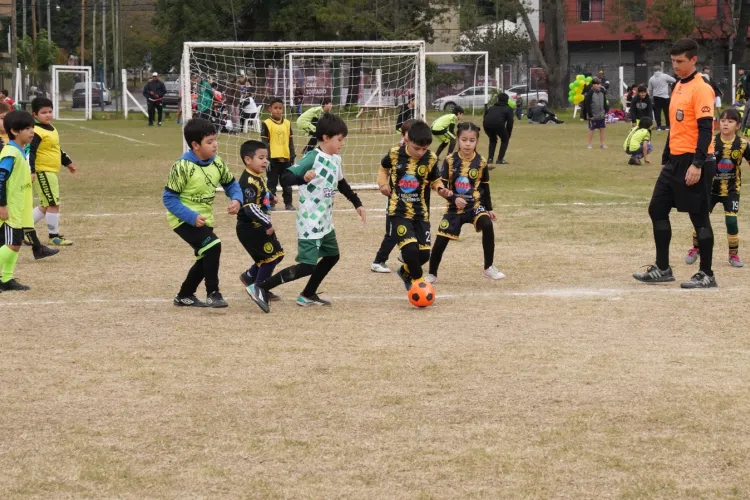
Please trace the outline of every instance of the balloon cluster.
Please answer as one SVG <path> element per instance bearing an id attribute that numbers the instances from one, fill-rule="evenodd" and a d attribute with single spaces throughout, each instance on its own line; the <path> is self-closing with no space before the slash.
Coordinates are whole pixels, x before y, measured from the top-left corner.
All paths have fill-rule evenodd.
<path id="1" fill-rule="evenodd" d="M 579 74 L 574 81 L 569 84 L 569 96 L 568 101 L 573 104 L 578 105 L 583 102 L 584 98 L 583 91 L 586 86 L 591 83 L 593 77 L 584 77 L 584 75 Z"/>

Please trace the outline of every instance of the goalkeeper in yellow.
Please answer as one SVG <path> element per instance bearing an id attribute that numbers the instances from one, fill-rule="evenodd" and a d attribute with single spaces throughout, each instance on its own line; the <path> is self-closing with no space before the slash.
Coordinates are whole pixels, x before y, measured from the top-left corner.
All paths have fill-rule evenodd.
<path id="1" fill-rule="evenodd" d="M 320 106 L 312 107 L 299 116 L 296 123 L 299 130 L 306 134 L 310 135 L 309 141 L 302 151 L 302 157 L 317 146 L 318 140 L 315 135 L 317 122 L 322 115 L 331 111 L 333 106 L 331 98 L 326 97 L 322 99 Z"/>
<path id="2" fill-rule="evenodd" d="M 438 158 L 444 149 L 448 146 L 448 155 L 452 154 L 455 148 L 456 140 L 456 131 L 459 123 L 463 115 L 464 109 L 460 106 L 455 106 L 452 112 L 442 116 L 437 119 L 432 123 L 431 129 L 433 136 L 441 143 L 435 153 Z"/>

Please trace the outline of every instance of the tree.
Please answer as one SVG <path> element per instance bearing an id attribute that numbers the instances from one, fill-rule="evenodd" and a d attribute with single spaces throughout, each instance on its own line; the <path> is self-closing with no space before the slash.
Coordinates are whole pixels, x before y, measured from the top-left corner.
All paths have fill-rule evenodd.
<path id="1" fill-rule="evenodd" d="M 529 38 L 532 49 L 547 77 L 550 104 L 554 107 L 565 107 L 567 101 L 568 67 L 569 63 L 566 20 L 567 14 L 563 0 L 541 0 L 540 6 L 543 12 L 543 19 L 548 20 L 545 24 L 545 34 L 544 49 L 541 48 L 529 18 L 529 8 L 519 0 L 515 0 Z"/>
<path id="2" fill-rule="evenodd" d="M 18 47 L 18 59 L 20 63 L 28 68 L 28 72 L 36 83 L 40 82 L 40 74 L 48 72 L 51 65 L 55 64 L 60 50 L 56 43 L 48 41 L 46 31 L 41 29 L 36 40 L 34 40 L 27 35 L 24 39 L 20 40 Z"/>
<path id="3" fill-rule="evenodd" d="M 663 33 L 669 41 L 675 41 L 682 38 L 691 36 L 699 26 L 695 16 L 693 7 L 684 5 L 681 0 L 654 0 L 652 4 L 648 7 L 648 24 L 651 29 L 657 32 Z"/>
<path id="4" fill-rule="evenodd" d="M 529 50 L 529 37 L 517 26 L 511 29 L 505 29 L 506 22 L 502 21 L 488 26 L 480 27 L 462 34 L 462 49 L 470 51 L 488 51 L 489 64 L 490 68 L 497 67 L 502 64 L 506 64 L 514 62 Z"/>

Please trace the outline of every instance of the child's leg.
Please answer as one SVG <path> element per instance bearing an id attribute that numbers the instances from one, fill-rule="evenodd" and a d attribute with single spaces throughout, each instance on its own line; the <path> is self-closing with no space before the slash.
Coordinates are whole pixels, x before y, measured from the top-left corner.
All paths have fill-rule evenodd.
<path id="1" fill-rule="evenodd" d="M 52 238 L 59 236 L 59 205 L 49 206 L 47 209 L 46 215 L 49 237 Z"/>
<path id="2" fill-rule="evenodd" d="M 414 281 L 422 278 L 423 274 L 422 269 L 422 256 L 417 243 L 408 243 L 401 248 L 401 251 L 404 263 L 401 270 Z M 427 253 L 427 258 L 424 262 L 429 261 L 429 250 Z"/>
<path id="3" fill-rule="evenodd" d="M 221 243 L 219 242 L 202 253 L 203 259 L 203 270 L 206 290 L 208 294 L 219 291 L 219 270 L 221 250 Z"/>
<path id="4" fill-rule="evenodd" d="M 284 283 L 297 280 L 313 274 L 316 266 L 308 263 L 299 263 L 284 269 L 262 282 L 256 284 L 257 287 L 267 291 L 271 290 Z"/>
<path id="5" fill-rule="evenodd" d="M 318 142 L 316 137 L 314 136 L 315 135 L 311 136 L 307 144 L 303 149 L 302 154 L 303 156 L 307 153 L 315 148 Z"/>
<path id="6" fill-rule="evenodd" d="M 282 195 L 285 206 L 292 205 L 293 194 L 292 185 L 287 185 L 281 181 L 283 175 L 290 166 L 288 162 L 278 162 L 278 174 L 282 188 Z"/>
<path id="7" fill-rule="evenodd" d="M 439 158 L 443 150 L 448 146 L 450 141 L 446 138 L 441 138 L 441 142 L 440 145 L 436 151 L 436 156 Z"/>
<path id="8" fill-rule="evenodd" d="M 267 186 L 270 193 L 274 196 L 276 196 L 278 181 L 279 183 L 279 171 L 278 164 L 275 160 L 270 160 L 267 175 Z"/>
<path id="9" fill-rule="evenodd" d="M 738 227 L 737 216 L 736 212 L 734 213 L 729 213 L 725 214 L 725 219 L 727 230 L 728 239 L 729 255 L 738 255 L 739 242 Z"/>
<path id="10" fill-rule="evenodd" d="M 206 288 L 209 294 L 218 290 L 218 277 L 219 261 L 221 250 L 221 241 L 214 233 L 212 228 L 207 226 L 195 227 L 185 223 L 173 229 L 179 236 L 193 248 L 197 260 L 190 269 L 178 295 L 180 297 L 188 297 L 195 294 L 200 283 L 205 279 L 206 283 Z"/>
<path id="11" fill-rule="evenodd" d="M 339 254 L 334 256 L 325 256 L 318 262 L 306 286 L 301 294 L 304 297 L 309 298 L 315 295 L 319 286 L 323 280 L 340 259 Z"/>
<path id="12" fill-rule="evenodd" d="M 432 249 L 429 261 L 429 274 L 437 276 L 439 267 L 445 250 L 447 246 L 450 241 L 450 239 L 442 235 L 438 235 Z"/>
<path id="13" fill-rule="evenodd" d="M 0 227 L 0 266 L 1 272 L 0 277 L 0 281 L 4 284 L 13 279 L 15 266 L 16 265 L 23 238 L 23 231 L 12 227 L 6 223 Z"/>
<path id="14" fill-rule="evenodd" d="M 397 239 L 390 233 L 391 228 L 389 222 L 389 215 L 386 218 L 386 232 L 384 236 L 383 240 L 377 253 L 374 262 L 379 263 L 385 263 L 393 249 L 397 243 Z"/>
<path id="15" fill-rule="evenodd" d="M 587 137 L 587 143 L 589 146 L 593 143 L 592 142 L 594 131 L 590 129 L 588 132 Z"/>
<path id="16" fill-rule="evenodd" d="M 246 271 L 246 275 L 248 279 L 249 282 L 255 282 L 257 277 L 259 268 L 257 264 L 253 263 L 253 265 Z"/>
<path id="17" fill-rule="evenodd" d="M 603 145 L 605 144 L 605 130 L 604 128 L 600 128 L 599 131 L 600 140 L 600 144 Z"/>
<path id="18" fill-rule="evenodd" d="M 178 294 L 179 297 L 189 297 L 195 294 L 198 287 L 205 277 L 204 273 L 203 262 L 203 257 L 198 257 L 193 265 L 190 269 L 185 279 L 182 284 Z"/>
<path id="19" fill-rule="evenodd" d="M 34 208 L 33 215 L 34 224 L 38 223 L 41 220 L 45 218 L 47 207 L 41 206 Z"/>
<path id="20" fill-rule="evenodd" d="M 456 139 L 455 138 L 451 138 L 449 143 L 448 152 L 449 155 L 453 153 L 455 148 L 456 143 Z"/>
<path id="21" fill-rule="evenodd" d="M 259 266 L 254 265 L 253 267 L 256 267 L 256 273 L 254 276 L 254 283 L 258 286 L 265 281 L 271 277 L 275 268 L 283 259 L 283 255 L 269 262 L 264 263 Z M 250 274 L 250 271 L 247 272 Z"/>
<path id="22" fill-rule="evenodd" d="M 490 268 L 494 262 L 495 241 L 494 234 L 494 228 L 489 216 L 483 216 L 485 215 L 479 217 L 476 223 L 476 230 L 482 232 L 482 239 L 484 258 L 484 269 Z"/>

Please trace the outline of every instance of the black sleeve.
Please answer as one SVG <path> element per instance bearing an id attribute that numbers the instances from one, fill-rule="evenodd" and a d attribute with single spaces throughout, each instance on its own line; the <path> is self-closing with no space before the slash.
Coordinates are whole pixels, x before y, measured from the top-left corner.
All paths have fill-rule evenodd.
<path id="1" fill-rule="evenodd" d="M 61 150 L 61 164 L 66 167 L 73 163 L 72 159 L 69 157 L 65 151 Z"/>
<path id="2" fill-rule="evenodd" d="M 381 160 L 380 166 L 385 169 L 389 171 L 390 171 L 391 167 L 390 155 L 385 155 Z"/>
<path id="3" fill-rule="evenodd" d="M 5 207 L 7 204 L 7 181 L 11 173 L 4 169 L 0 169 L 0 207 Z"/>
<path id="4" fill-rule="evenodd" d="M 708 149 L 713 139 L 713 118 L 709 117 L 697 119 L 698 131 L 698 139 L 696 147 L 696 151 L 694 157 L 693 164 L 701 168 L 707 156 Z"/>
<path id="5" fill-rule="evenodd" d="M 35 134 L 30 146 L 29 161 L 31 172 L 33 175 L 36 171 L 35 167 L 36 153 L 39 146 L 42 140 L 41 136 L 39 134 Z"/>
<path id="6" fill-rule="evenodd" d="M 631 117 L 631 121 L 633 124 L 636 123 L 638 117 L 637 116 L 637 103 L 635 98 L 632 98 L 630 106 L 629 113 Z"/>
<path id="7" fill-rule="evenodd" d="M 450 133 L 455 135 L 456 125 L 455 123 L 451 123 L 449 126 L 448 130 Z"/>
<path id="8" fill-rule="evenodd" d="M 668 132 L 663 153 L 662 156 L 662 165 L 665 165 L 668 161 L 670 157 L 671 154 L 669 145 L 670 139 L 670 133 L 672 132 Z"/>
<path id="9" fill-rule="evenodd" d="M 290 159 L 290 163 L 293 164 L 296 157 L 296 153 L 294 147 L 293 134 L 290 126 L 289 143 Z"/>
<path id="10" fill-rule="evenodd" d="M 149 98 L 148 89 L 148 82 L 143 88 L 143 89 L 142 93 L 144 97 Z"/>
<path id="11" fill-rule="evenodd" d="M 744 153 L 743 152 L 743 157 L 746 161 L 750 162 L 750 147 L 746 147 Z"/>
<path id="12" fill-rule="evenodd" d="M 490 190 L 490 186 L 488 182 L 482 182 L 479 187 L 480 195 L 480 199 L 482 204 L 486 210 L 491 211 L 493 210 L 492 205 Z"/>
<path id="13" fill-rule="evenodd" d="M 645 116 L 650 118 L 651 117 L 653 116 L 653 104 L 651 99 L 649 98 L 647 102 L 646 114 Z"/>
<path id="14" fill-rule="evenodd" d="M 164 83 L 160 81 L 159 84 L 158 95 L 159 97 L 163 97 L 166 93 L 166 87 Z"/>
<path id="15" fill-rule="evenodd" d="M 582 112 L 582 117 L 584 120 L 588 119 L 588 118 L 590 114 L 590 109 L 592 96 L 592 92 L 588 92 L 585 96 L 583 103 Z"/>
<path id="16" fill-rule="evenodd" d="M 262 122 L 261 127 L 261 132 L 260 137 L 261 141 L 265 144 L 268 149 L 269 147 L 270 137 L 270 133 L 268 128 L 265 122 Z M 268 153 L 270 158 L 271 153 L 269 149 Z"/>
<path id="17" fill-rule="evenodd" d="M 270 217 L 256 204 L 251 203 L 244 206 L 243 209 L 244 213 L 249 217 L 251 221 L 254 221 L 261 225 L 265 229 L 269 229 L 272 225 Z"/>
<path id="18" fill-rule="evenodd" d="M 508 136 L 509 139 L 511 136 L 514 124 L 514 119 L 512 111 L 511 113 L 508 113 L 508 115 L 506 119 L 506 128 Z"/>
<path id="19" fill-rule="evenodd" d="M 338 183 L 338 191 L 346 197 L 353 205 L 355 209 L 361 207 L 362 203 L 360 199 L 345 179 L 341 179 Z"/>
<path id="20" fill-rule="evenodd" d="M 283 187 L 298 185 L 303 185 L 307 183 L 304 179 L 304 175 L 299 175 L 294 174 L 291 170 L 288 169 L 284 171 L 280 180 Z"/>

